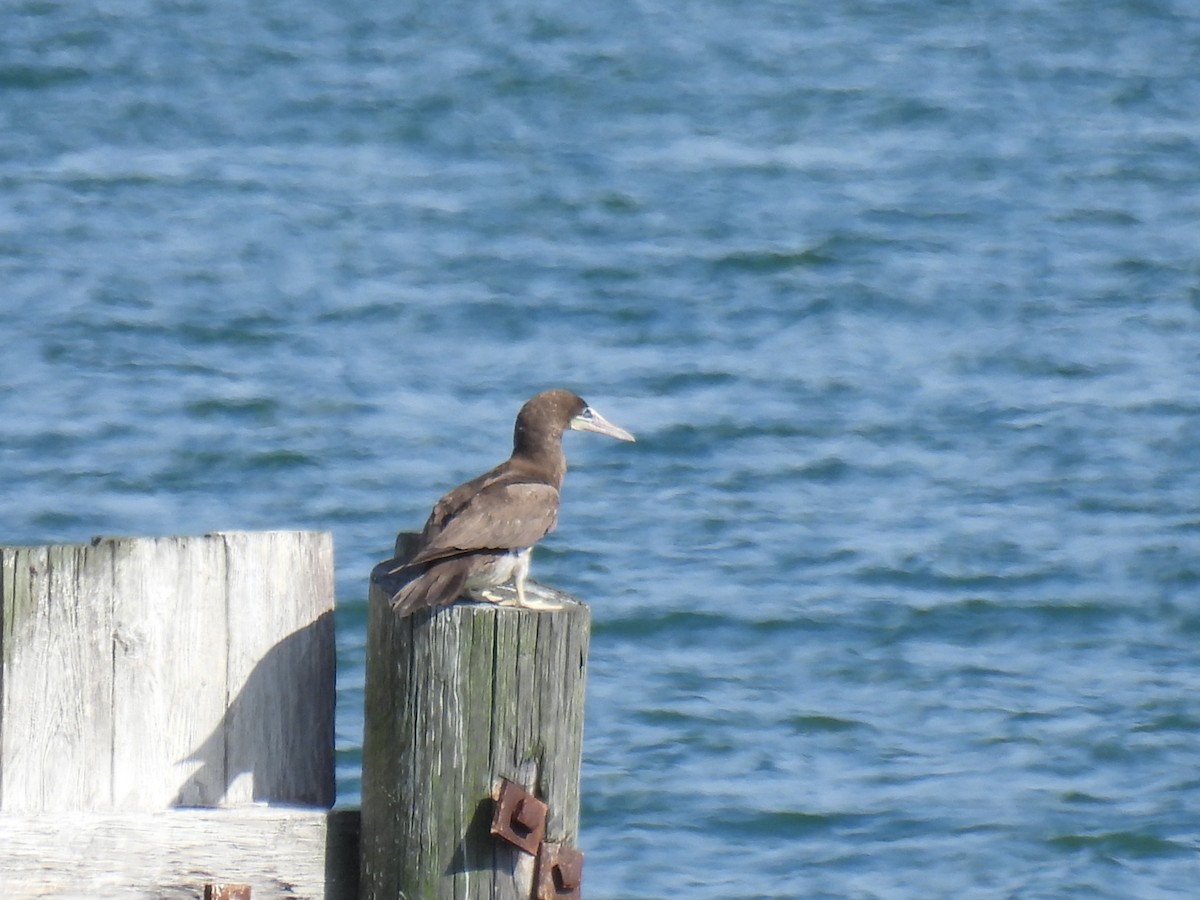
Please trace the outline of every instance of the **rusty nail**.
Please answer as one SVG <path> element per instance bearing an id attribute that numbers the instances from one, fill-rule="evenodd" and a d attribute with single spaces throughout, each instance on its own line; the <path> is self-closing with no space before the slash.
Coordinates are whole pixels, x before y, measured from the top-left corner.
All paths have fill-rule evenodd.
<path id="1" fill-rule="evenodd" d="M 204 900 L 251 900 L 251 886 L 247 884 L 216 884 L 210 883 L 205 885 L 204 892 Z"/>
<path id="2" fill-rule="evenodd" d="M 527 852 L 536 855 L 544 834 L 549 807 L 516 783 L 503 779 L 498 789 L 493 795 L 495 803 L 491 832 Z"/>
<path id="3" fill-rule="evenodd" d="M 582 870 L 584 855 L 581 851 L 558 844 L 544 843 L 538 855 L 537 900 L 578 900 L 581 895 Z"/>
<path id="4" fill-rule="evenodd" d="M 559 859 L 553 870 L 556 886 L 567 889 L 573 889 L 579 887 L 581 882 L 583 858 L 581 853 L 577 851 L 559 852 Z"/>
<path id="5" fill-rule="evenodd" d="M 531 801 L 526 798 L 521 798 L 517 803 L 513 815 L 512 823 L 515 830 L 523 830 L 527 834 L 531 834 L 540 827 L 544 827 L 546 809 L 539 809 L 540 802 L 535 800 Z"/>

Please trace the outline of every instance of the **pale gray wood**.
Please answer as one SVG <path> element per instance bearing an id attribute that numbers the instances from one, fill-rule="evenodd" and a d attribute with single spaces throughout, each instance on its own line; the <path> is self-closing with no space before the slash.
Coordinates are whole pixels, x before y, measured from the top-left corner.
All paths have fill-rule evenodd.
<path id="1" fill-rule="evenodd" d="M 532 894 L 533 858 L 490 835 L 493 789 L 503 776 L 522 784 L 551 806 L 546 840 L 577 845 L 586 663 L 591 616 L 588 607 L 565 594 L 530 583 L 530 596 L 557 599 L 563 608 L 548 612 L 463 602 L 398 619 L 389 606 L 392 586 L 370 585 L 362 802 L 362 897 L 380 900 L 404 897 L 511 900 L 527 900 Z"/>
<path id="2" fill-rule="evenodd" d="M 324 811 L 250 807 L 236 810 L 175 810 L 155 812 L 77 812 L 0 815 L 0 864 L 5 898 L 54 898 L 58 900 L 94 900 L 101 897 L 140 898 L 144 900 L 194 900 L 202 896 L 205 883 L 250 883 L 253 900 L 304 898 L 311 900 L 354 900 L 357 895 L 357 815 Z"/>
<path id="3" fill-rule="evenodd" d="M 226 756 L 230 786 L 224 802 L 234 804 L 251 800 L 329 806 L 334 800 L 334 755 L 335 643 L 333 617 L 334 565 L 332 536 L 321 532 L 222 533 L 227 554 L 229 621 L 229 707 Z"/>
<path id="4" fill-rule="evenodd" d="M 224 715 L 226 704 L 226 659 L 229 630 L 225 605 L 226 563 L 222 542 L 207 537 L 105 538 L 96 547 L 112 551 L 111 570 L 80 572 L 80 583 L 111 581 L 114 605 L 111 658 L 114 679 L 111 759 L 114 809 L 162 809 L 174 805 L 215 805 L 221 801 L 226 779 L 222 770 L 197 774 L 202 765 L 191 757 Z"/>
<path id="5" fill-rule="evenodd" d="M 3 656 L 0 685 L 0 808 L 5 812 L 122 809 L 153 810 L 175 805 L 238 805 L 252 800 L 329 805 L 333 796 L 333 734 L 334 672 L 332 542 L 329 534 L 305 532 L 231 533 L 181 538 L 103 538 L 84 546 L 0 547 Z"/>
<path id="6" fill-rule="evenodd" d="M 111 764 L 113 669 L 112 661 L 113 603 L 110 581 L 81 577 L 81 573 L 110 568 L 107 550 L 88 546 L 4 548 L 3 663 L 0 706 L 0 797 L 6 810 L 68 809 L 109 806 L 112 801 Z"/>

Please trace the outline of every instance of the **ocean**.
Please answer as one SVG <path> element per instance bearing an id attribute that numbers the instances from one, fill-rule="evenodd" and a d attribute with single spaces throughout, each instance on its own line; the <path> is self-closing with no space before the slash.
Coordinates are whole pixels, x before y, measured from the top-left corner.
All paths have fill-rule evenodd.
<path id="1" fill-rule="evenodd" d="M 417 528 L 440 493 L 505 458 L 520 403 L 544 387 L 570 387 L 639 439 L 632 445 L 571 433 L 560 526 L 534 553 L 534 577 L 590 602 L 593 617 L 582 789 L 586 894 L 593 898 L 1168 898 L 1200 893 L 1200 78 L 1200 7 L 1187 0 L 950 2 L 738 0 L 446 3 L 11 0 L 0 9 L 0 470 L 4 544 L 82 542 L 96 534 L 198 534 L 217 529 L 329 529 L 338 552 L 338 804 L 359 802 L 366 577 L 399 531 Z"/>

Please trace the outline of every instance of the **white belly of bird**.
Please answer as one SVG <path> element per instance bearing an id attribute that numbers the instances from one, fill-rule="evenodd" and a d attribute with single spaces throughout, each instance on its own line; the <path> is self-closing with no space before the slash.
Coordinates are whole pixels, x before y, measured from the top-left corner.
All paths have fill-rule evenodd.
<path id="1" fill-rule="evenodd" d="M 499 555 L 486 566 L 473 573 L 466 582 L 465 589 L 469 595 L 478 596 L 489 589 L 514 582 L 514 586 L 523 582 L 528 573 L 532 547 L 519 550 L 511 550 L 507 553 Z"/>

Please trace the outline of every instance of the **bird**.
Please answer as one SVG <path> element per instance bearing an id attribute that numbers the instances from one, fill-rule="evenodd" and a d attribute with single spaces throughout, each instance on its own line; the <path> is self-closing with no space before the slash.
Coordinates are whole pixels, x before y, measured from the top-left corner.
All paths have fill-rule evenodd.
<path id="1" fill-rule="evenodd" d="M 506 604 L 510 603 L 492 589 L 513 582 L 517 607 L 540 608 L 526 597 L 525 583 L 529 572 L 532 547 L 556 527 L 561 489 L 567 466 L 561 440 L 566 430 L 590 431 L 632 443 L 634 435 L 608 421 L 574 392 L 555 388 L 535 395 L 522 406 L 515 420 L 512 455 L 505 461 L 448 492 L 436 502 L 409 557 L 386 574 L 410 579 L 391 597 L 391 606 L 398 615 L 408 615 L 420 609 L 448 604 L 464 594 L 473 599 Z"/>

